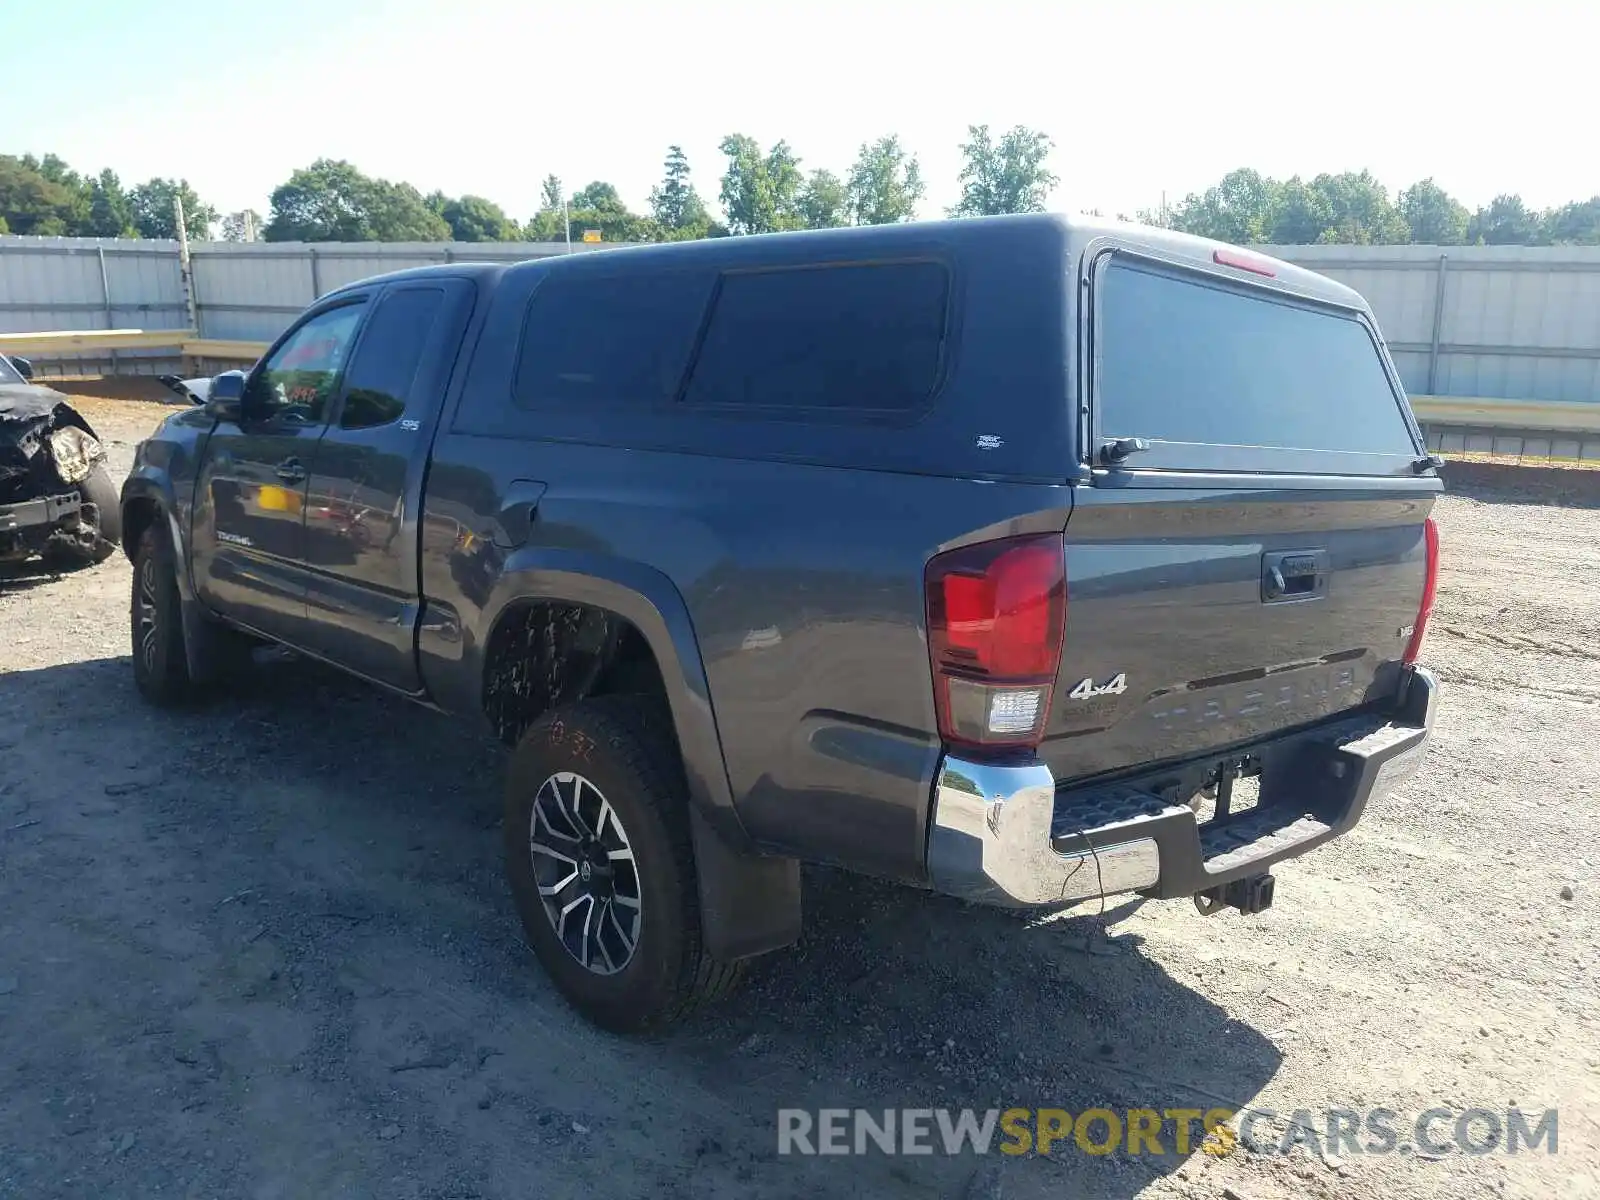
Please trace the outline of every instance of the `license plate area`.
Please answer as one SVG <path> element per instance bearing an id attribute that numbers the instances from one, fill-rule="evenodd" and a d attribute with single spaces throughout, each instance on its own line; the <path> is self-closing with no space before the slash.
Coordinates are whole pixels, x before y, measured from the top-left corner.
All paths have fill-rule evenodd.
<path id="1" fill-rule="evenodd" d="M 1207 780 L 1188 801 L 1202 830 L 1220 820 L 1257 809 L 1262 801 L 1262 762 L 1257 756 L 1243 756 L 1220 761 L 1211 766 Z"/>

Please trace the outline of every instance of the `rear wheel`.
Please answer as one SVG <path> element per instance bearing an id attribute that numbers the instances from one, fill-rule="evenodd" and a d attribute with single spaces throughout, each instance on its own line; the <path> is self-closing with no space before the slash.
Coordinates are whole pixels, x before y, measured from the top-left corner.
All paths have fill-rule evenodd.
<path id="1" fill-rule="evenodd" d="M 682 767 L 658 703 L 641 697 L 607 696 L 558 709 L 542 717 L 522 737 L 510 763 L 506 800 L 505 845 L 507 877 L 531 946 L 560 991 L 586 1017 L 605 1028 L 625 1032 L 661 1027 L 727 992 L 739 977 L 739 965 L 715 961 L 704 951 Z"/>
<path id="2" fill-rule="evenodd" d="M 149 701 L 164 706 L 178 704 L 190 698 L 194 691 L 185 653 L 181 605 L 169 539 L 159 520 L 143 530 L 134 553 L 130 618 L 135 682 L 141 694 Z"/>

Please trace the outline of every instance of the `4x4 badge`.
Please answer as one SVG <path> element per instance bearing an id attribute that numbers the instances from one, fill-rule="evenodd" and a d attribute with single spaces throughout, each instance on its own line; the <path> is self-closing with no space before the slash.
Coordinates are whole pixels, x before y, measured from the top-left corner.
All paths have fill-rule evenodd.
<path id="1" fill-rule="evenodd" d="M 1102 695 L 1120 695 L 1127 690 L 1126 674 L 1119 672 L 1103 685 L 1096 685 L 1092 678 L 1083 678 L 1068 694 L 1071 699 L 1087 699 Z"/>

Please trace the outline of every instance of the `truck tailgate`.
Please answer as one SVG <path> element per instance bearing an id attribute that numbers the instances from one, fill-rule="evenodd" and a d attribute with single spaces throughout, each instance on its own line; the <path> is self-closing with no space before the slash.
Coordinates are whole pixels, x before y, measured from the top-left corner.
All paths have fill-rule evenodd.
<path id="1" fill-rule="evenodd" d="M 1062 781 L 1221 750 L 1395 696 L 1403 653 L 1418 613 L 1426 576 L 1425 522 L 1434 497 L 1376 480 L 1365 489 L 1196 491 L 1174 488 L 1081 489 L 1067 529 L 1068 600 L 1065 647 L 1041 756 Z"/>

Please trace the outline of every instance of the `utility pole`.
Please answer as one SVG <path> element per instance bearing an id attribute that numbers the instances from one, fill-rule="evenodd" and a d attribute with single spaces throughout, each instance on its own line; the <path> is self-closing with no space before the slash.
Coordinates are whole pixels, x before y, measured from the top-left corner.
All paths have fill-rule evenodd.
<path id="1" fill-rule="evenodd" d="M 567 200 L 563 194 L 562 201 L 562 207 L 566 248 L 566 253 L 570 255 L 572 246 L 570 234 L 570 219 Z"/>
<path id="2" fill-rule="evenodd" d="M 198 315 L 193 283 L 190 252 L 184 208 L 181 195 L 175 193 L 173 198 L 175 221 L 179 251 L 180 280 L 183 288 L 188 325 L 198 337 L 199 331 Z"/>

